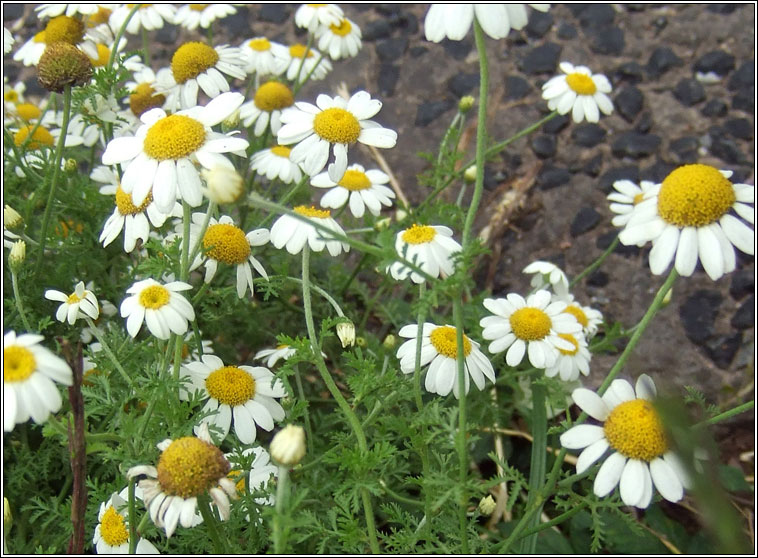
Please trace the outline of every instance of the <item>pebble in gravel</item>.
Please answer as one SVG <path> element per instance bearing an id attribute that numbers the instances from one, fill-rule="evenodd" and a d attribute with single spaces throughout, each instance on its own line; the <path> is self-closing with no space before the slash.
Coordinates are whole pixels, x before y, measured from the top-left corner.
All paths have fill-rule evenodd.
<path id="1" fill-rule="evenodd" d="M 753 270 L 739 269 L 732 274 L 732 278 L 729 290 L 731 297 L 738 301 L 754 291 L 755 279 Z"/>
<path id="2" fill-rule="evenodd" d="M 683 64 L 683 60 L 675 54 L 671 48 L 664 46 L 655 49 L 651 55 L 646 66 L 646 69 L 651 78 L 657 78 L 659 77 L 672 68 L 684 65 Z"/>
<path id="3" fill-rule="evenodd" d="M 686 106 L 692 106 L 706 99 L 704 86 L 695 79 L 689 78 L 684 78 L 678 82 L 673 91 L 674 97 Z"/>
<path id="4" fill-rule="evenodd" d="M 362 40 L 368 42 L 377 40 L 387 38 L 391 35 L 392 29 L 388 21 L 384 19 L 368 22 L 362 29 Z"/>
<path id="5" fill-rule="evenodd" d="M 556 134 L 563 130 L 569 124 L 570 120 L 570 115 L 559 115 L 554 117 L 549 121 L 542 126 L 542 131 L 547 133 Z"/>
<path id="6" fill-rule="evenodd" d="M 674 158 L 674 163 L 683 164 L 696 163 L 699 158 L 698 150 L 700 143 L 697 137 L 691 136 L 686 136 L 670 142 L 669 148 Z"/>
<path id="7" fill-rule="evenodd" d="M 290 19 L 290 8 L 287 4 L 269 3 L 263 3 L 260 9 L 259 16 L 261 20 L 277 24 L 281 24 Z"/>
<path id="8" fill-rule="evenodd" d="M 446 38 L 440 42 L 447 54 L 457 60 L 464 60 L 473 47 L 471 40 L 466 39 L 459 41 L 453 41 Z"/>
<path id="9" fill-rule="evenodd" d="M 459 98 L 471 92 L 479 85 L 480 78 L 478 73 L 459 73 L 452 77 L 448 82 L 447 86 L 449 91 Z"/>
<path id="10" fill-rule="evenodd" d="M 520 62 L 520 67 L 526 74 L 555 73 L 558 66 L 560 54 L 562 49 L 560 45 L 549 42 L 534 48 L 523 57 Z"/>
<path id="11" fill-rule="evenodd" d="M 378 42 L 375 47 L 377 55 L 380 61 L 385 62 L 393 62 L 402 57 L 408 46 L 408 40 L 402 36 L 397 38 L 391 38 Z"/>
<path id="12" fill-rule="evenodd" d="M 641 252 L 641 248 L 633 245 L 627 246 L 619 243 L 613 251 L 613 253 L 626 257 L 637 258 Z M 618 231 L 614 230 L 597 237 L 596 246 L 598 250 L 605 251 L 611 244 L 618 234 Z"/>
<path id="13" fill-rule="evenodd" d="M 721 50 L 715 50 L 707 53 L 700 57 L 694 64 L 693 68 L 695 72 L 699 72 L 703 74 L 713 73 L 722 77 L 728 74 L 735 67 L 735 57 Z"/>
<path id="14" fill-rule="evenodd" d="M 609 278 L 608 274 L 602 271 L 595 271 L 588 276 L 586 280 L 587 285 L 601 288 L 607 286 L 609 282 Z"/>
<path id="15" fill-rule="evenodd" d="M 739 307 L 733 316 L 730 323 L 735 329 L 742 330 L 748 329 L 755 326 L 755 296 L 752 295 Z"/>
<path id="16" fill-rule="evenodd" d="M 454 106 L 454 103 L 448 99 L 443 101 L 430 101 L 422 102 L 418 107 L 415 121 L 415 125 L 423 127 L 428 125 L 428 124 Z"/>
<path id="17" fill-rule="evenodd" d="M 718 291 L 702 289 L 695 292 L 686 299 L 679 307 L 679 314 L 686 336 L 694 343 L 699 344 L 704 343 L 707 339 L 713 335 L 714 327 L 714 323 L 723 298 Z"/>
<path id="18" fill-rule="evenodd" d="M 619 27 L 615 26 L 602 26 L 587 32 L 591 38 L 590 49 L 595 53 L 605 55 L 610 55 L 617 56 L 622 54 L 625 46 L 625 42 L 623 30 Z"/>
<path id="19" fill-rule="evenodd" d="M 654 154 L 660 145 L 661 141 L 661 137 L 653 134 L 642 134 L 632 131 L 623 133 L 618 135 L 612 145 L 612 152 L 617 157 L 623 157 L 642 158 Z"/>
<path id="20" fill-rule="evenodd" d="M 571 134 L 573 141 L 584 147 L 593 147 L 602 142 L 606 135 L 607 131 L 597 124 L 593 123 L 584 123 L 574 127 Z"/>
<path id="21" fill-rule="evenodd" d="M 533 137 L 530 143 L 532 149 L 537 156 L 543 159 L 554 156 L 556 152 L 556 139 L 554 135 L 540 134 Z"/>
<path id="22" fill-rule="evenodd" d="M 557 35 L 559 39 L 565 40 L 569 40 L 573 39 L 577 37 L 578 33 L 576 29 L 573 25 L 566 23 L 562 23 L 557 31 Z"/>
<path id="23" fill-rule="evenodd" d="M 528 35 L 535 38 L 543 38 L 551 28 L 554 22 L 553 16 L 548 12 L 532 11 L 529 17 L 528 23 L 525 29 Z"/>
<path id="24" fill-rule="evenodd" d="M 634 61 L 622 63 L 616 70 L 613 75 L 613 83 L 617 85 L 621 82 L 624 81 L 634 84 L 638 83 L 644 80 L 645 72 L 642 66 L 638 63 Z"/>
<path id="25" fill-rule="evenodd" d="M 727 120 L 724 124 L 725 131 L 734 137 L 740 139 L 749 140 L 753 138 L 754 131 L 753 126 L 749 120 L 745 118 L 734 118 Z"/>
<path id="26" fill-rule="evenodd" d="M 755 104 L 755 92 L 753 87 L 748 90 L 739 90 L 734 96 L 732 100 L 732 108 L 738 110 L 751 114 L 754 114 Z"/>
<path id="27" fill-rule="evenodd" d="M 540 172 L 536 180 L 537 186 L 543 190 L 547 190 L 566 185 L 571 181 L 571 173 L 565 168 L 546 165 Z"/>
<path id="28" fill-rule="evenodd" d="M 400 71 L 399 66 L 388 63 L 382 63 L 379 67 L 379 72 L 377 80 L 377 84 L 379 89 L 379 93 L 383 96 L 390 96 L 394 95 L 395 90 L 399 77 Z"/>
<path id="29" fill-rule="evenodd" d="M 725 369 L 729 367 L 742 341 L 742 336 L 739 332 L 731 335 L 718 336 L 706 343 L 705 348 L 706 355 L 710 358 L 713 363 L 720 368 Z"/>
<path id="30" fill-rule="evenodd" d="M 603 163 L 603 157 L 602 152 L 587 161 L 581 168 L 581 172 L 593 177 L 597 177 L 600 173 L 602 169 Z"/>
<path id="31" fill-rule="evenodd" d="M 733 91 L 738 89 L 754 87 L 755 81 L 755 73 L 754 60 L 750 60 L 743 63 L 733 74 L 728 83 L 728 88 Z"/>
<path id="32" fill-rule="evenodd" d="M 721 117 L 726 115 L 728 111 L 728 106 L 723 100 L 719 99 L 710 99 L 705 105 L 701 111 L 702 115 L 708 117 Z"/>
<path id="33" fill-rule="evenodd" d="M 588 28 L 608 25 L 613 23 L 616 13 L 612 5 L 596 3 L 597 4 L 568 4 L 567 7 L 578 20 L 583 28 Z"/>
<path id="34" fill-rule="evenodd" d="M 610 169 L 601 176 L 598 180 L 598 184 L 601 190 L 606 193 L 610 193 L 613 188 L 613 182 L 620 180 L 629 180 L 639 185 L 640 177 L 639 168 L 636 166 L 629 165 Z"/>
<path id="35" fill-rule="evenodd" d="M 644 97 L 640 89 L 633 86 L 628 86 L 621 89 L 614 99 L 614 106 L 620 115 L 629 122 L 633 122 L 642 110 Z"/>
<path id="36" fill-rule="evenodd" d="M 672 171 L 676 169 L 678 165 L 657 159 L 654 163 L 640 171 L 640 180 L 650 181 L 654 183 L 661 183 Z"/>
<path id="37" fill-rule="evenodd" d="M 592 207 L 582 207 L 579 211 L 570 225 L 570 234 L 574 238 L 595 228 L 603 219 L 600 213 L 599 213 Z"/>
<path id="38" fill-rule="evenodd" d="M 641 113 L 641 114 L 637 122 L 634 127 L 634 131 L 643 134 L 649 133 L 653 126 L 653 122 L 652 115 L 649 111 L 645 111 Z"/>
<path id="39" fill-rule="evenodd" d="M 505 99 L 516 100 L 524 98 L 532 91 L 532 87 L 527 80 L 519 76 L 507 76 L 505 79 Z"/>

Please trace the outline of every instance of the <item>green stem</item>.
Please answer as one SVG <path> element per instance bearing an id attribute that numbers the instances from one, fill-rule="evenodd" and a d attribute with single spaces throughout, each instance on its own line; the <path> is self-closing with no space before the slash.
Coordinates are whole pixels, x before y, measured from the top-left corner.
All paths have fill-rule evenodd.
<path id="1" fill-rule="evenodd" d="M 180 263 L 179 280 L 186 282 L 189 272 L 189 268 L 190 262 L 189 258 L 190 246 L 189 248 L 190 240 L 191 208 L 183 199 L 182 203 L 183 213 L 183 236 L 181 258 Z M 200 238 L 198 241 L 198 246 L 202 243 Z"/>
<path id="2" fill-rule="evenodd" d="M 310 177 L 304 175 L 301 180 L 293 185 L 281 199 L 278 203 L 282 206 L 288 202 L 295 194 L 306 182 Z M 274 218 L 275 214 L 272 212 L 262 220 L 259 227 L 266 227 L 268 222 Z"/>
<path id="3" fill-rule="evenodd" d="M 548 529 L 561 524 L 575 515 L 579 512 L 588 507 L 587 503 L 583 501 L 562 514 L 549 521 L 537 525 L 528 529 L 522 533 L 521 537 L 528 537 L 532 535 L 536 535 L 543 530 Z"/>
<path id="4" fill-rule="evenodd" d="M 202 247 L 202 241 L 208 226 L 212 213 L 214 213 L 216 208 L 216 203 L 211 200 L 209 203 L 197 240 L 196 244 L 192 248 L 187 259 L 187 265 L 191 266 Z M 190 244 L 189 235 L 185 236 L 187 246 Z"/>
<path id="5" fill-rule="evenodd" d="M 339 305 L 333 297 L 323 289 L 317 286 L 318 285 L 311 284 L 309 288 L 316 292 L 326 299 L 335 310 L 339 317 L 344 317 L 344 313 Z M 291 281 L 296 282 L 302 285 L 303 281 L 298 278 L 287 276 L 285 278 Z"/>
<path id="6" fill-rule="evenodd" d="M 274 543 L 274 550 L 275 554 L 282 555 L 286 546 L 286 533 L 284 527 L 285 501 L 289 492 L 288 481 L 289 468 L 280 465 L 278 471 L 276 497 L 273 535 Z"/>
<path id="7" fill-rule="evenodd" d="M 754 407 L 754 400 L 747 402 L 732 409 L 728 410 L 706 420 L 702 421 L 695 426 L 695 428 L 712 425 L 747 411 Z"/>
<path id="8" fill-rule="evenodd" d="M 17 273 L 12 269 L 13 266 L 11 266 L 11 270 L 12 285 L 14 296 L 14 300 L 16 307 L 24 326 L 28 332 L 32 332 L 32 328 L 24 310 L 22 301 L 18 285 Z"/>
<path id="9" fill-rule="evenodd" d="M 131 389 L 133 395 L 136 388 L 131 379 L 118 360 L 110 346 L 106 341 L 104 336 L 99 328 L 91 318 L 85 315 L 84 318 L 93 334 L 101 345 L 103 350 L 112 362 L 127 384 Z"/>
<path id="10" fill-rule="evenodd" d="M 128 486 L 128 498 L 129 520 L 129 553 L 130 555 L 135 553 L 137 542 L 137 527 L 136 516 L 135 493 L 135 481 L 130 478 Z"/>
<path id="11" fill-rule="evenodd" d="M 116 34 L 115 37 L 114 47 L 111 51 L 107 67 L 108 72 L 112 68 L 115 61 L 115 58 L 118 53 L 118 49 L 117 47 L 126 30 L 126 28 L 133 17 L 140 8 L 142 4 L 136 4 L 131 10 Z M 149 65 L 147 58 L 145 62 Z"/>
<path id="12" fill-rule="evenodd" d="M 145 65 L 150 66 L 151 59 L 150 52 L 150 45 L 149 40 L 147 34 L 147 30 L 143 25 L 141 28 L 141 34 L 143 50 Z"/>
<path id="13" fill-rule="evenodd" d="M 417 322 L 418 326 L 416 340 L 416 350 L 413 382 L 416 405 L 420 416 L 423 411 L 423 402 L 421 386 L 421 357 L 423 330 L 423 326 L 426 316 L 426 308 L 423 300 L 426 288 L 426 282 L 422 281 L 419 285 L 419 309 L 417 317 Z M 420 455 L 422 462 L 422 490 L 424 497 L 424 507 L 425 515 L 428 519 L 425 525 L 428 537 L 430 534 L 431 524 L 431 493 L 429 489 L 425 484 L 430 478 L 431 473 L 428 452 L 428 448 L 426 444 L 427 433 L 426 424 L 422 423 L 421 430 L 421 435 L 423 443 L 421 448 Z"/>
<path id="14" fill-rule="evenodd" d="M 299 366 L 295 363 L 294 367 L 296 386 L 298 391 L 298 395 L 305 404 L 304 411 L 305 425 L 307 438 L 312 446 L 314 443 L 314 439 L 309 410 L 308 400 L 306 399 Z"/>
<path id="15" fill-rule="evenodd" d="M 380 479 L 379 483 L 387 494 L 392 498 L 404 504 L 416 507 L 424 507 L 424 504 L 410 498 L 401 495 L 397 493 L 390 489 L 386 482 Z M 426 523 L 428 524 L 428 520 Z"/>
<path id="16" fill-rule="evenodd" d="M 213 544 L 214 549 L 217 554 L 228 554 L 228 550 L 225 543 L 220 536 L 218 528 L 218 522 L 210 506 L 210 501 L 207 494 L 198 495 L 198 507 L 204 521 L 209 537 Z"/>
<path id="17" fill-rule="evenodd" d="M 299 82 L 300 77 L 305 61 L 314 41 L 314 34 L 309 32 L 308 38 L 303 56 L 298 67 L 298 70 L 294 80 L 293 87 L 293 97 L 295 97 L 302 86 L 304 85 L 305 81 L 302 83 Z"/>
<path id="18" fill-rule="evenodd" d="M 602 265 L 605 260 L 615 249 L 619 243 L 619 238 L 617 235 L 609 246 L 593 263 L 571 280 L 570 287 L 572 287 L 585 277 L 593 272 Z"/>
<path id="19" fill-rule="evenodd" d="M 457 296 L 453 302 L 453 316 L 456 329 L 457 361 L 458 411 L 459 416 L 458 435 L 456 441 L 459 465 L 459 523 L 461 542 L 461 554 L 468 555 L 468 522 L 467 518 L 468 496 L 466 488 L 468 468 L 468 458 L 466 448 L 467 427 L 466 420 L 465 362 L 464 347 L 462 300 Z"/>

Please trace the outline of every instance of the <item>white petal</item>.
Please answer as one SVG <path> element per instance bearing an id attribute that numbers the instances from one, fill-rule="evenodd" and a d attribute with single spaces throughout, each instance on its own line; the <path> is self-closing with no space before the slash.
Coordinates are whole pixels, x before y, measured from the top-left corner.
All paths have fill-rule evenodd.
<path id="1" fill-rule="evenodd" d="M 678 475 L 665 460 L 659 457 L 652 460 L 649 465 L 652 480 L 659 493 L 667 500 L 673 502 L 679 501 L 683 496 L 684 488 Z"/>
<path id="2" fill-rule="evenodd" d="M 618 484 L 623 472 L 626 461 L 625 457 L 616 451 L 608 457 L 600 468 L 595 479 L 593 490 L 594 494 L 599 497 L 603 497 L 610 493 Z"/>
<path id="3" fill-rule="evenodd" d="M 573 427 L 560 436 L 560 441 L 562 446 L 568 449 L 580 449 L 591 445 L 599 440 L 604 438 L 604 431 L 602 427 L 594 425 L 582 424 Z"/>

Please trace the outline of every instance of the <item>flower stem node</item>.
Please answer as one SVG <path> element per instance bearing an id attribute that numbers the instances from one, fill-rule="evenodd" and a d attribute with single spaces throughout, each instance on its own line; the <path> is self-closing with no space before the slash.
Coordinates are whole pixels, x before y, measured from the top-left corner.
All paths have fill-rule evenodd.
<path id="1" fill-rule="evenodd" d="M 38 81 L 41 86 L 49 91 L 61 93 L 66 86 L 83 86 L 92 78 L 93 68 L 91 61 L 87 55 L 75 46 L 65 42 L 56 42 L 47 46 L 38 63 Z"/>
<path id="2" fill-rule="evenodd" d="M 354 324 L 350 321 L 342 322 L 336 325 L 336 330 L 338 338 L 339 338 L 343 348 L 354 345 L 356 341 L 355 328 Z"/>
<path id="3" fill-rule="evenodd" d="M 275 435 L 270 444 L 270 452 L 273 459 L 282 466 L 292 467 L 298 464 L 306 453 L 306 448 L 305 433 L 303 428 L 299 426 L 290 424 L 286 426 Z"/>

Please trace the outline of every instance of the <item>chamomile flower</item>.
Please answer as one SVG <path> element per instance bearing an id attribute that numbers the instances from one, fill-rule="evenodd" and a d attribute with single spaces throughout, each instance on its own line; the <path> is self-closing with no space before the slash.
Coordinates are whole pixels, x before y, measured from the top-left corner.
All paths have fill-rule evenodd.
<path id="1" fill-rule="evenodd" d="M 290 56 L 287 47 L 281 44 L 271 41 L 264 37 L 255 37 L 242 43 L 240 46 L 243 56 L 247 59 L 246 71 L 250 74 L 254 73 L 258 76 L 279 76 L 286 70 L 290 62 Z"/>
<path id="2" fill-rule="evenodd" d="M 511 28 L 519 30 L 525 27 L 528 21 L 526 4 L 432 4 L 425 17 L 424 28 L 426 39 L 433 42 L 439 42 L 446 38 L 453 40 L 462 40 L 469 31 L 475 18 L 481 26 L 483 31 L 493 39 L 503 39 L 509 34 Z M 549 5 L 543 4 L 530 4 L 531 7 L 540 11 L 547 11 Z"/>
<path id="3" fill-rule="evenodd" d="M 480 324 L 483 328 L 482 337 L 493 342 L 489 344 L 489 351 L 494 354 L 507 350 L 506 361 L 509 366 L 514 367 L 520 364 L 527 353 L 530 364 L 539 370 L 553 366 L 557 360 L 560 349 L 570 351 L 574 349 L 574 345 L 558 335 L 563 334 L 578 334 L 581 330 L 581 326 L 573 315 L 565 313 L 566 303 L 554 299 L 548 291 L 540 290 L 525 299 L 516 293 L 510 293 L 504 298 L 493 299 L 489 297 L 483 301 L 484 307 L 495 315 L 481 318 Z"/>
<path id="4" fill-rule="evenodd" d="M 299 165 L 291 160 L 291 148 L 286 146 L 276 145 L 270 148 L 264 149 L 254 154 L 251 159 L 251 169 L 266 177 L 270 180 L 277 178 L 286 184 L 299 182 L 302 177 L 302 171 Z"/>
<path id="5" fill-rule="evenodd" d="M 599 74 L 592 74 L 591 70 L 585 66 L 575 66 L 568 62 L 562 62 L 559 66 L 564 75 L 559 75 L 552 78 L 543 85 L 543 99 L 547 100 L 549 110 L 556 110 L 561 116 L 571 111 L 574 122 L 579 123 L 585 120 L 595 123 L 599 121 L 599 112 L 609 116 L 613 111 L 613 105 L 607 94 L 611 92 L 611 85 L 605 75 Z"/>
<path id="6" fill-rule="evenodd" d="M 166 101 L 166 96 L 156 91 L 156 84 L 158 78 L 155 72 L 149 67 L 142 67 L 137 71 L 133 73 L 133 81 L 126 81 L 125 86 L 130 93 L 128 99 L 129 108 L 134 116 L 138 118 L 147 111 L 153 108 L 164 108 Z M 162 74 L 162 81 L 168 79 L 167 75 L 171 70 L 167 68 L 163 68 L 157 73 Z"/>
<path id="7" fill-rule="evenodd" d="M 25 103 L 25 96 L 26 86 L 23 81 L 16 82 L 13 86 L 7 83 L 7 77 L 4 75 L 4 102 L 6 111 L 10 110 L 17 105 Z"/>
<path id="8" fill-rule="evenodd" d="M 288 63 L 286 70 L 286 76 L 288 80 L 295 82 L 301 82 L 306 76 L 310 76 L 310 80 L 321 80 L 332 70 L 332 66 L 328 59 L 325 59 L 315 48 L 309 48 L 302 44 L 297 43 L 290 46 L 287 51 Z"/>
<path id="9" fill-rule="evenodd" d="M 210 4 L 189 4 L 183 5 L 178 8 L 174 17 L 173 23 L 190 30 L 195 30 L 199 26 L 205 29 L 209 28 L 213 21 L 227 17 L 236 13 L 236 9 L 232 4 L 216 3 Z"/>
<path id="10" fill-rule="evenodd" d="M 631 181 L 626 179 L 616 181 L 612 184 L 615 191 L 610 193 L 607 198 L 610 202 L 610 210 L 617 215 L 612 218 L 612 224 L 617 227 L 624 227 L 631 218 L 633 209 L 646 198 L 647 192 L 653 188 L 654 183 L 650 181 L 642 181 L 637 185 Z M 640 246 L 644 244 L 643 241 Z"/>
<path id="11" fill-rule="evenodd" d="M 588 348 L 587 341 L 583 333 L 577 333 L 573 334 L 559 334 L 560 338 L 568 342 L 572 345 L 572 349 L 558 349 L 559 353 L 557 359 L 553 365 L 546 368 L 544 373 L 548 377 L 554 377 L 559 374 L 560 379 L 567 382 L 574 381 L 579 378 L 580 373 L 585 376 L 589 376 L 589 363 L 591 359 L 591 355 Z"/>
<path id="12" fill-rule="evenodd" d="M 26 66 L 36 66 L 47 46 L 56 42 L 65 42 L 78 47 L 91 58 L 98 59 L 98 53 L 95 41 L 81 20 L 65 15 L 60 15 L 47 22 L 45 29 L 37 33 L 18 49 L 14 55 L 13 60 L 22 62 Z"/>
<path id="13" fill-rule="evenodd" d="M 320 210 L 313 207 L 297 206 L 292 210 L 297 214 L 307 218 L 308 222 L 286 214 L 282 215 L 272 226 L 270 235 L 271 243 L 278 249 L 285 248 L 291 254 L 298 254 L 307 242 L 312 251 L 319 252 L 326 248 L 331 256 L 338 256 L 342 251 L 348 252 L 350 248 L 349 244 L 329 236 L 329 232 L 315 228 L 311 222 L 316 223 L 342 236 L 346 235 L 339 224 L 332 218 L 329 210 Z"/>
<path id="14" fill-rule="evenodd" d="M 299 27 L 308 29 L 312 34 L 320 27 L 339 24 L 344 15 L 342 10 L 337 4 L 303 4 L 297 10 L 295 14 L 295 24 Z"/>
<path id="15" fill-rule="evenodd" d="M 427 322 L 422 325 L 421 352 L 420 367 L 429 365 L 425 379 L 425 390 L 445 397 L 452 391 L 456 398 L 460 397 L 457 378 L 457 329 L 448 325 L 440 326 Z M 465 392 L 468 393 L 471 379 L 480 391 L 485 388 L 485 377 L 494 383 L 495 379 L 494 370 L 490 362 L 479 349 L 479 344 L 465 335 L 463 335 L 463 352 L 465 359 Z M 397 357 L 400 361 L 401 372 L 409 375 L 415 371 L 418 325 L 410 324 L 401 328 L 397 335 L 409 339 L 397 350 Z"/>
<path id="16" fill-rule="evenodd" d="M 296 353 L 296 350 L 288 345 L 283 344 L 271 349 L 263 349 L 257 352 L 254 357 L 255 360 L 261 360 L 266 359 L 265 364 L 268 368 L 272 368 L 278 361 L 282 359 L 286 360 Z"/>
<path id="17" fill-rule="evenodd" d="M 13 330 L 4 334 L 3 353 L 3 373 L 4 377 L 3 394 L 4 432 L 11 432 L 15 425 L 26 422 L 30 418 L 39 425 L 47 420 L 51 412 L 56 412 L 60 409 L 62 402 L 56 383 L 68 386 L 73 385 L 73 374 L 67 363 L 40 344 L 44 337 L 36 334 L 22 334 L 17 336 Z"/>
<path id="18" fill-rule="evenodd" d="M 98 12 L 100 8 L 100 4 L 84 3 L 45 3 L 39 5 L 34 8 L 39 19 L 50 18 L 56 17 L 60 15 L 65 15 L 71 17 L 80 14 L 84 16 L 89 16 Z"/>
<path id="19" fill-rule="evenodd" d="M 61 322 L 68 322 L 69 325 L 73 325 L 77 319 L 87 316 L 94 320 L 98 319 L 99 313 L 99 305 L 97 299 L 92 291 L 85 289 L 84 281 L 80 281 L 75 287 L 74 293 L 68 295 L 59 291 L 51 289 L 44 292 L 45 299 L 61 302 L 56 313 L 56 319 Z"/>
<path id="20" fill-rule="evenodd" d="M 284 385 L 267 368 L 246 366 L 225 366 L 222 360 L 214 355 L 204 355 L 201 360 L 184 365 L 181 373 L 191 382 L 182 389 L 184 399 L 198 391 L 202 393 L 202 397 L 208 399 L 202 410 L 203 416 L 201 423 L 216 427 L 222 432 L 222 440 L 227 437 L 233 422 L 235 435 L 244 444 L 251 444 L 256 438 L 256 426 L 271 432 L 275 423 L 285 419 L 284 410 L 276 400 L 287 395 Z"/>
<path id="21" fill-rule="evenodd" d="M 157 90 L 167 96 L 167 105 L 172 111 L 178 108 L 187 109 L 197 106 L 198 89 L 200 89 L 211 99 L 230 91 L 229 83 L 223 74 L 239 79 L 245 79 L 246 75 L 245 67 L 246 61 L 239 48 L 225 45 L 213 47 L 201 42 L 187 42 L 177 49 L 171 59 L 171 72 L 159 75 L 156 82 Z"/>
<path id="22" fill-rule="evenodd" d="M 192 223 L 190 233 L 191 245 L 198 241 L 202 242 L 203 253 L 198 255 L 190 269 L 198 267 L 204 259 L 206 272 L 204 280 L 207 284 L 212 280 L 216 273 L 219 263 L 236 267 L 236 286 L 238 297 L 243 298 L 248 288 L 253 295 L 254 291 L 252 269 L 268 280 L 268 276 L 262 265 L 252 254 L 252 248 L 262 246 L 268 243 L 270 235 L 268 229 L 260 228 L 246 233 L 236 225 L 231 217 L 224 215 L 219 219 L 211 218 L 202 238 L 198 238 L 205 216 L 201 213 L 195 213 L 192 217 Z"/>
<path id="23" fill-rule="evenodd" d="M 149 30 L 161 29 L 165 22 L 172 23 L 176 12 L 175 6 L 168 4 L 142 4 L 130 20 L 126 28 L 126 32 L 130 34 L 138 34 L 142 28 Z M 113 29 L 120 29 L 133 7 L 133 5 L 125 4 L 114 9 L 109 20 L 110 27 Z"/>
<path id="24" fill-rule="evenodd" d="M 240 119 L 245 127 L 249 127 L 255 122 L 254 134 L 259 137 L 265 132 L 270 124 L 271 133 L 276 135 L 281 127 L 281 116 L 283 110 L 293 105 L 295 101 L 292 91 L 285 84 L 275 81 L 268 81 L 260 86 L 256 91 L 253 100 L 245 103 L 240 107 Z"/>
<path id="25" fill-rule="evenodd" d="M 129 513 L 127 500 L 128 496 L 128 489 L 124 488 L 120 493 L 115 493 L 105 502 L 101 503 L 98 515 L 98 523 L 95 529 L 93 540 L 97 554 L 128 554 L 130 533 L 129 524 Z M 137 554 L 159 554 L 158 549 L 146 539 L 140 538 L 136 545 L 135 550 Z M 136 486 L 135 497 L 141 499 L 142 491 Z"/>
<path id="26" fill-rule="evenodd" d="M 141 465 L 129 469 L 126 476 L 131 479 L 144 474 L 150 478 L 140 480 L 138 486 L 143 490 L 143 498 L 152 520 L 157 527 L 165 529 L 166 536 L 170 538 L 174 533 L 178 525 L 188 528 L 193 527 L 201 522 L 196 519 L 197 501 L 198 496 L 208 494 L 218 509 L 221 520 L 227 520 L 230 515 L 230 499 L 238 499 L 234 481 L 227 476 L 232 467 L 220 449 L 213 444 L 206 423 L 199 430 L 197 436 L 184 437 L 175 440 L 167 439 L 157 445 L 161 452 L 157 466 Z"/>
<path id="27" fill-rule="evenodd" d="M 683 276 L 691 276 L 699 259 L 709 277 L 714 281 L 735 269 L 736 263 L 734 247 L 749 255 L 754 255 L 755 232 L 747 223 L 754 225 L 754 208 L 755 186 L 746 184 L 734 184 L 729 179 L 733 173 L 702 164 L 693 164 L 680 167 L 671 172 L 660 185 L 656 185 L 648 191 L 644 200 L 636 206 L 618 239 L 627 246 L 652 241 L 653 247 L 649 256 L 650 269 L 654 275 L 662 274 L 674 260 L 676 271 Z"/>
<path id="28" fill-rule="evenodd" d="M 384 173 L 375 169 L 366 171 L 364 167 L 358 164 L 353 164 L 347 168 L 343 176 L 338 182 L 332 181 L 327 173 L 320 173 L 311 179 L 311 185 L 320 188 L 332 188 L 320 199 L 320 206 L 329 208 L 337 209 L 349 202 L 350 211 L 355 217 L 360 218 L 364 215 L 366 206 L 375 217 L 381 213 L 382 205 L 390 207 L 395 196 L 394 190 L 384 185 L 389 182 L 389 177 Z"/>
<path id="29" fill-rule="evenodd" d="M 588 306 L 581 305 L 571 293 L 564 296 L 557 295 L 556 299 L 566 303 L 566 307 L 563 312 L 574 316 L 582 327 L 582 331 L 588 340 L 592 339 L 596 334 L 600 325 L 603 321 L 603 316 L 601 312 Z"/>
<path id="30" fill-rule="evenodd" d="M 202 203 L 202 187 L 199 173 L 193 163 L 197 162 L 207 170 L 219 165 L 231 168 L 233 164 L 222 154 L 229 152 L 239 153 L 248 147 L 248 140 L 213 132 L 211 126 L 218 124 L 230 115 L 242 104 L 244 97 L 234 91 L 217 96 L 204 107 L 198 107 L 170 115 L 158 107 L 147 111 L 141 117 L 142 126 L 137 130 L 135 135 L 116 138 L 109 142 L 102 157 L 103 164 L 111 165 L 120 163 L 124 165 L 124 173 L 120 181 L 123 191 L 132 196 L 132 204 L 141 207 L 151 190 L 157 209 L 168 214 L 173 208 L 178 195 L 191 206 L 196 207 Z"/>
<path id="31" fill-rule="evenodd" d="M 603 425 L 582 424 L 573 427 L 560 436 L 562 447 L 570 449 L 583 449 L 577 461 L 577 473 L 581 474 L 604 455 L 610 447 L 612 451 L 600 468 L 595 479 L 593 491 L 597 497 L 605 497 L 619 484 L 621 500 L 627 505 L 646 509 L 652 500 L 653 485 L 666 500 L 676 502 L 682 498 L 684 489 L 690 484 L 688 477 L 679 459 L 672 451 L 660 418 L 652 403 L 656 396 L 656 388 L 651 378 L 644 374 L 638 378 L 635 389 L 625 380 L 614 380 L 603 397 L 590 390 L 581 387 L 573 391 L 572 398 L 581 409 Z"/>
<path id="32" fill-rule="evenodd" d="M 523 272 L 529 274 L 533 274 L 531 281 L 532 289 L 539 290 L 546 286 L 550 286 L 556 294 L 561 297 L 568 295 L 569 285 L 568 279 L 564 272 L 557 266 L 549 262 L 537 260 L 531 263 L 524 268 Z"/>
<path id="33" fill-rule="evenodd" d="M 445 226 L 430 226 L 414 224 L 409 228 L 398 233 L 396 237 L 395 246 L 398 255 L 415 264 L 433 278 L 450 276 L 454 271 L 453 254 L 462 250 L 462 246 L 452 239 L 453 230 Z M 426 279 L 401 262 L 395 262 L 386 269 L 397 280 L 405 280 L 409 275 L 413 282 L 421 284 Z"/>
<path id="34" fill-rule="evenodd" d="M 180 292 L 192 289 L 191 285 L 178 281 L 173 281 L 163 285 L 151 278 L 135 282 L 126 292 L 131 295 L 124 300 L 120 307 L 121 318 L 127 318 L 126 328 L 131 337 L 136 337 L 144 321 L 152 334 L 159 339 L 168 339 L 171 332 L 180 335 L 184 334 L 188 329 L 188 322 L 194 320 L 195 314 L 191 305 Z"/>
<path id="35" fill-rule="evenodd" d="M 318 41 L 318 48 L 322 51 L 328 53 L 332 60 L 336 60 L 347 57 L 355 57 L 362 46 L 361 40 L 362 36 L 360 28 L 353 22 L 344 16 L 338 23 L 327 26 L 320 27 L 316 32 L 316 37 Z"/>

